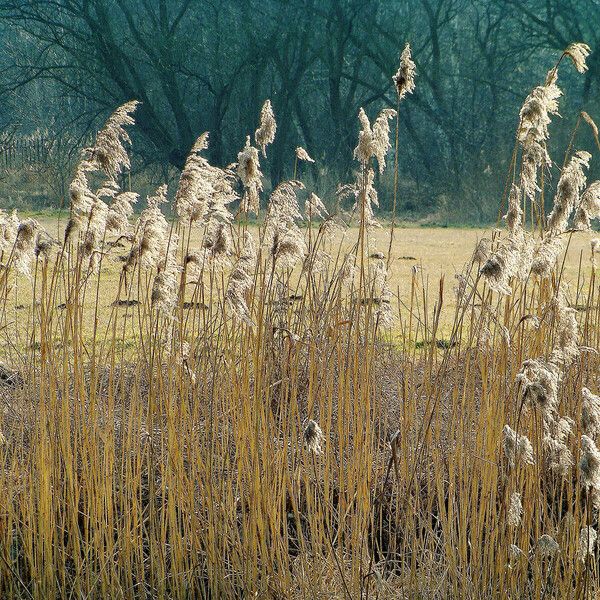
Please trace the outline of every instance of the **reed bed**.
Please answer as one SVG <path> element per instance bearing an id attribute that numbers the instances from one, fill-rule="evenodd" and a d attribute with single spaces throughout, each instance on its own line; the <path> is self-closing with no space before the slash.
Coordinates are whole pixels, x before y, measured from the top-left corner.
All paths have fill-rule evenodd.
<path id="1" fill-rule="evenodd" d="M 6 362 L 0 370 L 1 427 L 0 470 L 0 595 L 11 598 L 589 598 L 599 590 L 596 535 L 600 493 L 600 453 L 594 444 L 600 431 L 600 314 L 595 265 L 600 243 L 591 234 L 591 221 L 600 216 L 600 182 L 585 182 L 590 153 L 577 148 L 579 127 L 597 129 L 591 116 L 582 113 L 567 150 L 548 215 L 549 124 L 559 105 L 558 68 L 586 69 L 587 45 L 573 43 L 523 105 L 507 187 L 505 228 L 480 241 L 462 272 L 431 287 L 416 268 L 409 289 L 394 289 L 389 272 L 394 236 L 403 235 L 391 223 L 388 245 L 376 234 L 376 168 L 382 173 L 392 145 L 399 161 L 398 125 L 404 97 L 414 91 L 415 68 L 407 45 L 394 79 L 399 105 L 372 118 L 360 109 L 356 181 L 341 186 L 336 201 L 325 204 L 299 180 L 310 153 L 297 149 L 293 180 L 280 182 L 264 204 L 261 165 L 277 132 L 272 105 L 266 101 L 257 130 L 228 168 L 213 167 L 203 156 L 210 139 L 203 133 L 191 150 L 173 200 L 174 219 L 165 218 L 166 187 L 159 188 L 136 218 L 132 207 L 138 196 L 118 185 L 129 165 L 127 128 L 134 126 L 135 101 L 118 108 L 82 155 L 72 182 L 70 219 L 60 240 L 31 219 L 2 215 L 0 329 Z M 565 277 L 570 239 L 589 236 L 590 249 L 577 255 L 576 278 Z M 117 282 L 105 279 L 108 265 L 119 265 Z M 24 287 L 31 302 L 16 309 Z M 456 298 L 451 307 L 444 301 L 450 286 Z M 440 322 L 452 323 L 442 337 Z"/>

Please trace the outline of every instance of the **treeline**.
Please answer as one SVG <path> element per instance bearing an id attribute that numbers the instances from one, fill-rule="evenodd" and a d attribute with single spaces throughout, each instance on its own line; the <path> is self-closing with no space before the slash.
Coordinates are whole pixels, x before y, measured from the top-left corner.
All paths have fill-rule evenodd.
<path id="1" fill-rule="evenodd" d="M 529 90 L 539 82 L 538 73 L 551 66 L 570 41 L 583 41 L 598 49 L 600 11 L 593 0 L 219 0 L 0 0 L 1 33 L 4 51 L 0 57 L 0 125 L 5 135 L 29 136 L 36 130 L 50 131 L 50 137 L 76 141 L 85 138 L 114 107 L 130 99 L 140 99 L 133 149 L 135 177 L 151 173 L 154 180 L 175 175 L 197 135 L 210 130 L 209 159 L 222 166 L 234 161 L 247 136 L 255 130 L 262 102 L 270 97 L 277 120 L 277 136 L 264 166 L 268 186 L 293 174 L 295 147 L 302 144 L 317 161 L 301 177 L 313 179 L 323 198 L 331 200 L 336 185 L 351 178 L 352 154 L 358 132 L 357 113 L 362 105 L 370 116 L 384 107 L 397 105 L 392 80 L 404 42 L 410 41 L 418 73 L 416 92 L 400 107 L 399 208 L 406 215 L 431 215 L 445 219 L 478 222 L 495 218 L 514 144 L 515 115 Z M 585 77 L 563 82 L 565 114 L 576 114 L 581 109 L 600 119 L 598 95 L 600 60 L 593 52 Z M 574 122 L 563 120 L 552 127 L 557 149 L 564 146 Z M 393 173 L 379 183 L 383 210 L 390 208 Z M 61 175 L 77 152 L 63 143 L 60 158 Z M 594 143 L 586 131 L 584 143 Z M 552 155 L 559 166 L 563 156 Z"/>

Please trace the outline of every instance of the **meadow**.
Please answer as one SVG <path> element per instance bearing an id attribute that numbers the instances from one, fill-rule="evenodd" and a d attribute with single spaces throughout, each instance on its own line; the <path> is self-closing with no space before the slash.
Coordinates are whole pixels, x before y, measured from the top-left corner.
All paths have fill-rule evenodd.
<path id="1" fill-rule="evenodd" d="M 599 152 L 579 147 L 578 130 L 588 126 L 599 137 L 593 118 L 582 112 L 566 152 L 550 147 L 550 131 L 561 93 L 558 76 L 564 68 L 585 72 L 589 47 L 579 43 L 569 45 L 520 109 L 512 162 L 496 230 L 401 228 L 395 220 L 379 223 L 375 169 L 396 168 L 401 157 L 398 128 L 403 99 L 414 90 L 415 66 L 407 45 L 394 79 L 398 109 L 358 115 L 355 181 L 341 183 L 336 198 L 322 200 L 301 182 L 301 163 L 313 160 L 303 147 L 295 151 L 295 179 L 281 182 L 266 196 L 260 164 L 267 158 L 278 127 L 269 101 L 265 102 L 256 130 L 231 166 L 217 168 L 203 156 L 211 138 L 202 133 L 189 154 L 176 190 L 160 186 L 136 214 L 137 194 L 118 185 L 130 166 L 128 150 L 137 102 L 118 106 L 81 157 L 70 184 L 70 212 L 64 222 L 1 214 L 0 331 L 3 364 L 0 373 L 0 596 L 15 598 L 593 598 L 599 589 L 597 531 L 600 502 L 600 312 L 594 220 L 600 218 L 600 182 L 587 182 L 586 169 Z M 561 158 L 559 178 L 549 183 L 550 151 Z"/>

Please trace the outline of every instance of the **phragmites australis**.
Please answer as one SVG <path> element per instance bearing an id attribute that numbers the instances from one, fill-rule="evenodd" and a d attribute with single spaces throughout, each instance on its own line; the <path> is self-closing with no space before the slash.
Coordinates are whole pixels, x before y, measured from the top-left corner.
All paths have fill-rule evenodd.
<path id="1" fill-rule="evenodd" d="M 232 171 L 212 166 L 200 153 L 208 147 L 208 133 L 204 133 L 198 138 L 188 156 L 180 177 L 178 187 L 174 201 L 174 209 L 179 218 L 193 223 L 202 220 L 206 221 L 216 218 L 223 221 L 229 221 L 232 217 L 225 206 L 238 198 L 233 188 L 234 182 L 234 175 Z"/>
<path id="2" fill-rule="evenodd" d="M 267 99 L 264 104 L 261 110 L 259 127 L 255 132 L 255 139 L 256 143 L 261 149 L 263 156 L 266 157 L 266 146 L 270 144 L 274 141 L 277 127 L 270 99 Z"/>
<path id="3" fill-rule="evenodd" d="M 523 211 L 521 207 L 521 191 L 519 187 L 513 184 L 509 196 L 509 205 L 507 213 L 502 217 L 506 222 L 509 234 L 513 236 L 517 234 L 522 227 L 522 223 Z"/>
<path id="4" fill-rule="evenodd" d="M 237 174 L 243 184 L 245 191 L 240 207 L 243 212 L 252 212 L 257 215 L 259 211 L 259 192 L 263 189 L 262 182 L 262 174 L 260 170 L 259 154 L 257 149 L 250 144 L 250 136 L 247 136 L 245 147 L 238 154 Z"/>
<path id="5" fill-rule="evenodd" d="M 361 163 L 366 165 L 372 157 L 376 158 L 380 174 L 384 171 L 386 164 L 385 157 L 391 146 L 389 140 L 389 120 L 395 117 L 396 111 L 392 109 L 385 109 L 380 112 L 372 126 L 367 115 L 363 108 L 360 109 L 358 116 L 361 126 L 358 143 L 354 151 L 354 157 Z"/>
<path id="6" fill-rule="evenodd" d="M 507 521 L 510 526 L 515 527 L 520 524 L 523 511 L 522 501 L 521 494 L 517 492 L 513 492 L 511 495 L 508 509 L 507 514 Z"/>
<path id="7" fill-rule="evenodd" d="M 553 537 L 547 534 L 543 534 L 539 539 L 537 543 L 537 551 L 539 555 L 543 558 L 552 558 L 556 556 L 560 551 L 560 546 Z"/>
<path id="8" fill-rule="evenodd" d="M 591 439 L 597 435 L 600 429 L 600 398 L 591 393 L 589 389 L 584 387 L 582 391 L 583 400 L 582 405 L 582 412 L 581 419 L 582 431 L 584 431 L 584 437 Z M 582 446 L 584 441 L 582 437 Z"/>
<path id="9" fill-rule="evenodd" d="M 37 258 L 48 258 L 50 254 L 52 249 L 57 243 L 47 232 L 43 230 L 39 230 L 37 233 L 34 251 L 34 256 Z"/>
<path id="10" fill-rule="evenodd" d="M 579 354 L 578 337 L 579 337 L 578 324 L 576 319 L 577 311 L 568 305 L 563 292 L 559 291 L 558 295 L 553 302 L 556 318 L 556 330 L 554 346 L 550 358 L 550 362 L 558 366 L 569 366 Z"/>
<path id="11" fill-rule="evenodd" d="M 305 445 L 308 451 L 315 454 L 323 454 L 322 446 L 324 439 L 324 435 L 320 427 L 314 420 L 309 420 L 309 421 L 304 430 L 303 436 Z"/>
<path id="12" fill-rule="evenodd" d="M 577 555 L 578 560 L 584 562 L 588 556 L 593 556 L 597 537 L 597 532 L 592 526 L 581 527 L 578 544 Z"/>
<path id="13" fill-rule="evenodd" d="M 216 221 L 212 221 L 209 226 L 203 241 L 203 249 L 210 261 L 218 268 L 225 268 L 229 267 L 229 259 L 233 250 L 233 243 L 229 229 L 226 224 Z"/>
<path id="14" fill-rule="evenodd" d="M 177 234 L 172 234 L 163 253 L 161 260 L 158 266 L 158 272 L 154 279 L 151 296 L 152 305 L 161 313 L 168 318 L 172 318 L 173 309 L 177 303 L 178 287 L 178 277 L 179 269 L 176 256 L 177 252 Z"/>
<path id="15" fill-rule="evenodd" d="M 577 71 L 580 73 L 585 73 L 588 69 L 586 61 L 591 49 L 587 44 L 580 42 L 576 42 L 568 45 L 563 54 L 570 58 Z"/>
<path id="16" fill-rule="evenodd" d="M 108 213 L 106 217 L 106 234 L 123 235 L 129 231 L 130 227 L 130 219 L 134 213 L 133 204 L 137 203 L 138 198 L 138 194 L 133 192 L 121 192 L 114 197 L 108 208 Z"/>
<path id="17" fill-rule="evenodd" d="M 521 190 L 518 186 L 513 185 L 509 194 L 509 203 L 508 210 L 504 218 L 507 224 L 508 232 L 508 239 L 500 243 L 496 251 L 488 255 L 480 270 L 481 274 L 491 289 L 501 294 L 510 295 L 512 292 L 510 283 L 514 276 L 524 281 L 528 277 L 533 253 L 533 239 L 529 233 L 525 232 L 522 225 Z"/>
<path id="18" fill-rule="evenodd" d="M 16 209 L 10 215 L 6 215 L 6 213 L 0 209 L 0 252 L 3 253 L 11 251 L 16 240 L 19 224 L 19 220 Z"/>
<path id="19" fill-rule="evenodd" d="M 85 150 L 86 157 L 95 170 L 102 170 L 111 180 L 115 181 L 124 168 L 130 168 L 129 156 L 123 144 L 131 142 L 128 134 L 124 127 L 128 125 L 133 125 L 135 121 L 131 115 L 140 103 L 134 100 L 121 105 L 110 115 L 102 129 L 98 132 L 94 146 Z"/>
<path id="20" fill-rule="evenodd" d="M 521 175 L 521 182 L 524 191 L 529 198 L 533 199 L 539 188 L 537 184 L 537 174 L 540 167 L 551 165 L 551 160 L 546 149 L 545 143 L 548 138 L 548 126 L 551 121 L 550 115 L 558 115 L 558 99 L 562 93 L 556 83 L 556 71 L 551 71 L 544 85 L 534 88 L 527 97 L 520 111 L 520 120 L 517 135 L 518 140 L 523 149 L 523 165 Z"/>
<path id="21" fill-rule="evenodd" d="M 35 257 L 36 235 L 39 228 L 38 222 L 34 219 L 28 218 L 20 223 L 17 230 L 13 253 L 13 259 L 16 271 L 31 278 L 31 265 Z"/>
<path id="22" fill-rule="evenodd" d="M 544 433 L 543 438 L 544 459 L 547 468 L 552 472 L 561 477 L 565 477 L 574 464 L 573 455 L 567 444 L 569 435 L 572 433 L 575 423 L 570 417 L 553 418 L 549 420 L 545 413 L 543 424 Z"/>
<path id="23" fill-rule="evenodd" d="M 315 162 L 310 156 L 306 150 L 302 147 L 297 147 L 295 151 L 295 152 L 297 159 L 303 161 L 313 163 Z"/>
<path id="24" fill-rule="evenodd" d="M 408 94 L 413 92 L 415 88 L 414 80 L 416 71 L 415 64 L 412 59 L 410 44 L 408 42 L 402 52 L 400 58 L 400 64 L 397 72 L 392 78 L 396 89 L 399 102 Z"/>
<path id="25" fill-rule="evenodd" d="M 600 454 L 593 440 L 586 435 L 582 435 L 581 440 L 581 456 L 579 464 L 580 476 L 580 480 L 583 487 L 591 492 L 594 501 L 594 505 L 598 507 L 598 501 L 600 498 Z"/>
<path id="26" fill-rule="evenodd" d="M 524 362 L 521 370 L 517 376 L 516 381 L 522 385 L 523 397 L 526 403 L 537 407 L 540 409 L 546 420 L 553 420 L 558 400 L 558 394 L 559 372 L 555 365 L 540 359 L 529 359 Z"/>
<path id="27" fill-rule="evenodd" d="M 573 210 L 578 204 L 580 192 L 584 189 L 586 182 L 586 177 L 583 169 L 588 167 L 591 156 L 587 151 L 578 151 L 574 155 L 564 169 L 559 180 L 552 210 L 548 218 L 548 228 L 557 232 L 563 232 L 567 229 L 568 220 Z"/>
<path id="28" fill-rule="evenodd" d="M 315 194 L 311 192 L 308 197 L 305 203 L 304 211 L 307 218 L 311 220 L 316 217 L 324 219 L 328 216 L 328 212 L 325 206 L 320 198 Z"/>
<path id="29" fill-rule="evenodd" d="M 138 221 L 136 233 L 130 254 L 126 262 L 125 268 L 129 270 L 139 259 L 141 266 L 147 268 L 156 268 L 163 257 L 168 243 L 167 236 L 169 225 L 161 211 L 160 205 L 166 202 L 167 185 L 158 187 L 156 194 L 147 198 L 147 206 L 141 213 Z"/>
<path id="30" fill-rule="evenodd" d="M 522 463 L 528 465 L 534 464 L 533 448 L 527 436 L 519 434 L 512 429 L 509 425 L 505 425 L 503 431 L 503 450 L 510 467 L 514 467 L 516 463 Z"/>
<path id="31" fill-rule="evenodd" d="M 253 282 L 253 276 L 255 269 L 257 257 L 257 252 L 256 245 L 252 236 L 248 231 L 244 231 L 243 242 L 241 252 L 230 274 L 225 295 L 226 300 L 234 315 L 250 326 L 254 326 L 246 299 L 247 292 L 252 288 Z"/>
<path id="32" fill-rule="evenodd" d="M 589 231 L 591 228 L 591 220 L 600 218 L 600 181 L 595 181 L 588 186 L 581 196 L 581 200 L 574 215 L 574 227 L 578 230 Z"/>

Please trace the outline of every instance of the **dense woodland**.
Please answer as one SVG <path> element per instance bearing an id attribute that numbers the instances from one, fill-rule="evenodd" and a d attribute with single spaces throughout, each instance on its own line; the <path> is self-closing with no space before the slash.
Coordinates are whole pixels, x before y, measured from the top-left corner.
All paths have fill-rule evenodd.
<path id="1" fill-rule="evenodd" d="M 141 100 L 132 150 L 134 158 L 132 176 L 150 187 L 176 177 L 196 136 L 210 130 L 209 158 L 217 165 L 230 164 L 255 128 L 262 103 L 271 98 L 278 126 L 273 150 L 263 164 L 266 189 L 294 172 L 294 148 L 302 144 L 317 161 L 300 172 L 330 204 L 337 184 L 352 178 L 352 153 L 358 129 L 357 112 L 361 106 L 373 117 L 381 108 L 397 106 L 392 80 L 403 45 L 410 41 L 418 75 L 416 92 L 402 104 L 400 113 L 399 210 L 405 217 L 426 217 L 434 221 L 482 222 L 496 219 L 514 143 L 514 131 L 519 107 L 544 70 L 553 65 L 555 55 L 573 41 L 584 41 L 594 50 L 600 49 L 600 4 L 592 0 L 0 0 L 0 24 L 3 50 L 0 54 L 0 130 L 4 155 L 24 140 L 37 142 L 36 152 L 0 157 L 0 189 L 6 204 L 33 202 L 60 204 L 78 149 L 112 109 L 130 99 Z M 580 109 L 599 119 L 600 52 L 592 52 L 585 76 L 569 78 L 563 108 L 566 117 L 553 124 L 554 163 L 563 164 L 561 152 Z M 383 211 L 391 207 L 392 169 L 379 183 Z M 580 143 L 593 146 L 593 137 L 586 131 Z"/>

